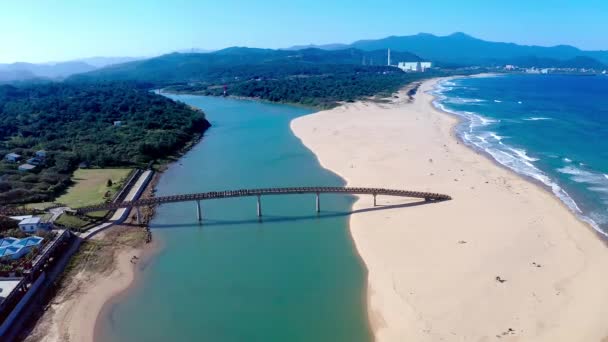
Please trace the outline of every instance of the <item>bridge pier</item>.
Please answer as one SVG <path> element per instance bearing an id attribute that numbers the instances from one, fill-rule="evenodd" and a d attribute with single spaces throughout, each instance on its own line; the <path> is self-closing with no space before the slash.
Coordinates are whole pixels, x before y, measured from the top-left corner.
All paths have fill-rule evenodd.
<path id="1" fill-rule="evenodd" d="M 259 195 L 257 195 L 257 216 L 260 217 L 262 216 L 261 198 L 261 196 Z"/>
<path id="2" fill-rule="evenodd" d="M 138 206 L 139 207 L 135 207 L 136 211 L 136 220 L 138 225 L 141 225 L 142 223 L 142 218 L 140 207 Z"/>
<path id="3" fill-rule="evenodd" d="M 202 220 L 202 213 L 201 209 L 200 200 L 198 200 L 196 201 L 197 211 L 197 219 L 200 223 Z"/>
<path id="4" fill-rule="evenodd" d="M 376 207 L 377 205 L 376 198 L 377 194 L 373 194 L 373 206 Z"/>
<path id="5" fill-rule="evenodd" d="M 320 211 L 320 195 L 318 191 L 316 194 L 316 212 L 319 213 Z"/>

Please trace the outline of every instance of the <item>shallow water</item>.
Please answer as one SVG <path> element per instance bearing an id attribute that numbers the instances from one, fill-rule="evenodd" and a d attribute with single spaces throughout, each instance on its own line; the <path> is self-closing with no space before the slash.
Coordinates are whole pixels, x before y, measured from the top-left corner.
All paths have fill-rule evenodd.
<path id="1" fill-rule="evenodd" d="M 439 96 L 435 105 L 465 118 L 459 129 L 459 134 L 467 143 L 492 155 L 498 162 L 551 188 L 554 193 L 582 218 L 590 223 L 601 233 L 608 236 L 608 76 L 528 75 L 509 75 L 505 76 L 474 78 L 463 78 L 442 82 L 436 90 Z"/>
<path id="2" fill-rule="evenodd" d="M 200 226 L 196 221 L 195 203 L 166 204 L 160 207 L 151 225 L 154 238 L 160 240 L 164 248 L 146 265 L 136 286 L 102 318 L 98 336 L 101 341 L 372 341 L 366 310 L 366 272 L 354 248 L 348 228 L 348 213 L 353 202 L 351 197 L 328 195 L 321 197 L 322 213 L 316 216 L 314 195 L 262 196 L 263 221 L 257 222 L 255 198 L 237 198 L 201 202 L 205 221 Z M 213 126 L 198 145 L 165 172 L 157 187 L 158 195 L 178 194 L 219 190 L 281 186 L 344 185 L 343 180 L 321 167 L 313 154 L 290 132 L 290 119 L 309 113 L 306 109 L 249 101 L 184 95 L 170 97 L 204 109 Z"/>

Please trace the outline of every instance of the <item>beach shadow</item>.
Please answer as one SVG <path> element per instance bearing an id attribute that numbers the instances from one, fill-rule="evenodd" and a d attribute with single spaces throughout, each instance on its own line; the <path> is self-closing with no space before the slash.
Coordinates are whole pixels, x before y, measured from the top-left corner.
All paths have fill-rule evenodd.
<path id="1" fill-rule="evenodd" d="M 215 226 L 244 225 L 262 223 L 272 223 L 289 222 L 313 220 L 320 220 L 339 217 L 343 217 L 351 215 L 375 211 L 400 209 L 438 203 L 443 201 L 423 201 L 419 201 L 399 204 L 387 205 L 378 205 L 374 207 L 365 208 L 354 210 L 341 212 L 337 211 L 324 211 L 312 215 L 292 216 L 287 216 L 265 215 L 260 218 L 256 217 L 251 219 L 237 220 L 205 219 L 201 222 L 196 222 L 168 224 L 156 224 L 150 225 L 150 228 L 159 229 L 184 228 L 186 227 Z"/>

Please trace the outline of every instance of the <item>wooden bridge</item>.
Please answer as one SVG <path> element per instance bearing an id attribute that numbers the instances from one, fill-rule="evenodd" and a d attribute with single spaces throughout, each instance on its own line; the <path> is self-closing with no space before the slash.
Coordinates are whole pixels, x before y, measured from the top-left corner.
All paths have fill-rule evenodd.
<path id="1" fill-rule="evenodd" d="M 202 214 L 200 201 L 205 200 L 240 197 L 257 197 L 257 214 L 260 218 L 262 214 L 261 197 L 271 195 L 306 194 L 316 194 L 316 211 L 320 212 L 321 208 L 320 203 L 320 194 L 329 193 L 360 195 L 372 195 L 374 200 L 374 206 L 376 206 L 376 197 L 380 195 L 401 197 L 418 198 L 428 201 L 443 201 L 452 199 L 449 195 L 436 193 L 378 188 L 334 187 L 292 187 L 288 188 L 277 188 L 245 189 L 226 191 L 216 191 L 200 193 L 176 195 L 148 198 L 131 201 L 116 202 L 97 205 L 88 206 L 75 209 L 78 214 L 84 214 L 90 212 L 108 210 L 113 210 L 121 208 L 136 208 L 138 220 L 140 216 L 139 207 L 166 203 L 183 202 L 191 201 L 196 202 L 197 214 L 197 220 L 202 221 Z"/>

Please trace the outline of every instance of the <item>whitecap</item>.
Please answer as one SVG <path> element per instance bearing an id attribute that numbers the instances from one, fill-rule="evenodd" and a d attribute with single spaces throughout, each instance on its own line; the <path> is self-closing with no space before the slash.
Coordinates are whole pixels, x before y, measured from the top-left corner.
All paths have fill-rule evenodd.
<path id="1" fill-rule="evenodd" d="M 536 158 L 530 157 L 527 155 L 527 151 L 523 150 L 524 149 L 509 148 L 509 150 L 513 151 L 516 155 L 522 158 L 527 161 L 532 162 L 538 161 L 540 159 Z"/>
<path id="2" fill-rule="evenodd" d="M 446 101 L 447 102 L 457 104 L 464 104 L 479 103 L 484 102 L 486 101 L 482 99 L 472 98 L 467 98 L 456 97 L 452 98 L 448 98 Z"/>
<path id="3" fill-rule="evenodd" d="M 534 121 L 547 120 L 551 120 L 551 118 L 545 117 L 527 117 L 529 118 L 525 118 L 522 120 L 529 121 Z"/>
<path id="4" fill-rule="evenodd" d="M 522 104 L 522 101 L 519 101 L 516 103 L 521 104 Z"/>
<path id="5" fill-rule="evenodd" d="M 489 132 L 489 135 L 496 140 L 500 142 L 500 141 L 504 139 L 505 137 L 499 135 L 494 132 Z"/>
<path id="6" fill-rule="evenodd" d="M 599 190 L 602 188 L 597 186 L 600 185 L 608 189 L 608 178 L 605 174 L 601 173 L 597 173 L 590 171 L 581 169 L 574 166 L 569 165 L 564 167 L 556 169 L 559 173 L 570 175 L 572 180 L 579 183 L 585 183 L 595 185 L 595 186 L 588 189 L 593 190 Z"/>
<path id="7" fill-rule="evenodd" d="M 496 100 L 495 98 L 494 102 L 497 103 L 502 103 L 502 101 L 500 100 Z"/>
<path id="8" fill-rule="evenodd" d="M 570 163 L 573 161 L 571 159 L 564 157 L 563 160 L 565 162 Z"/>

